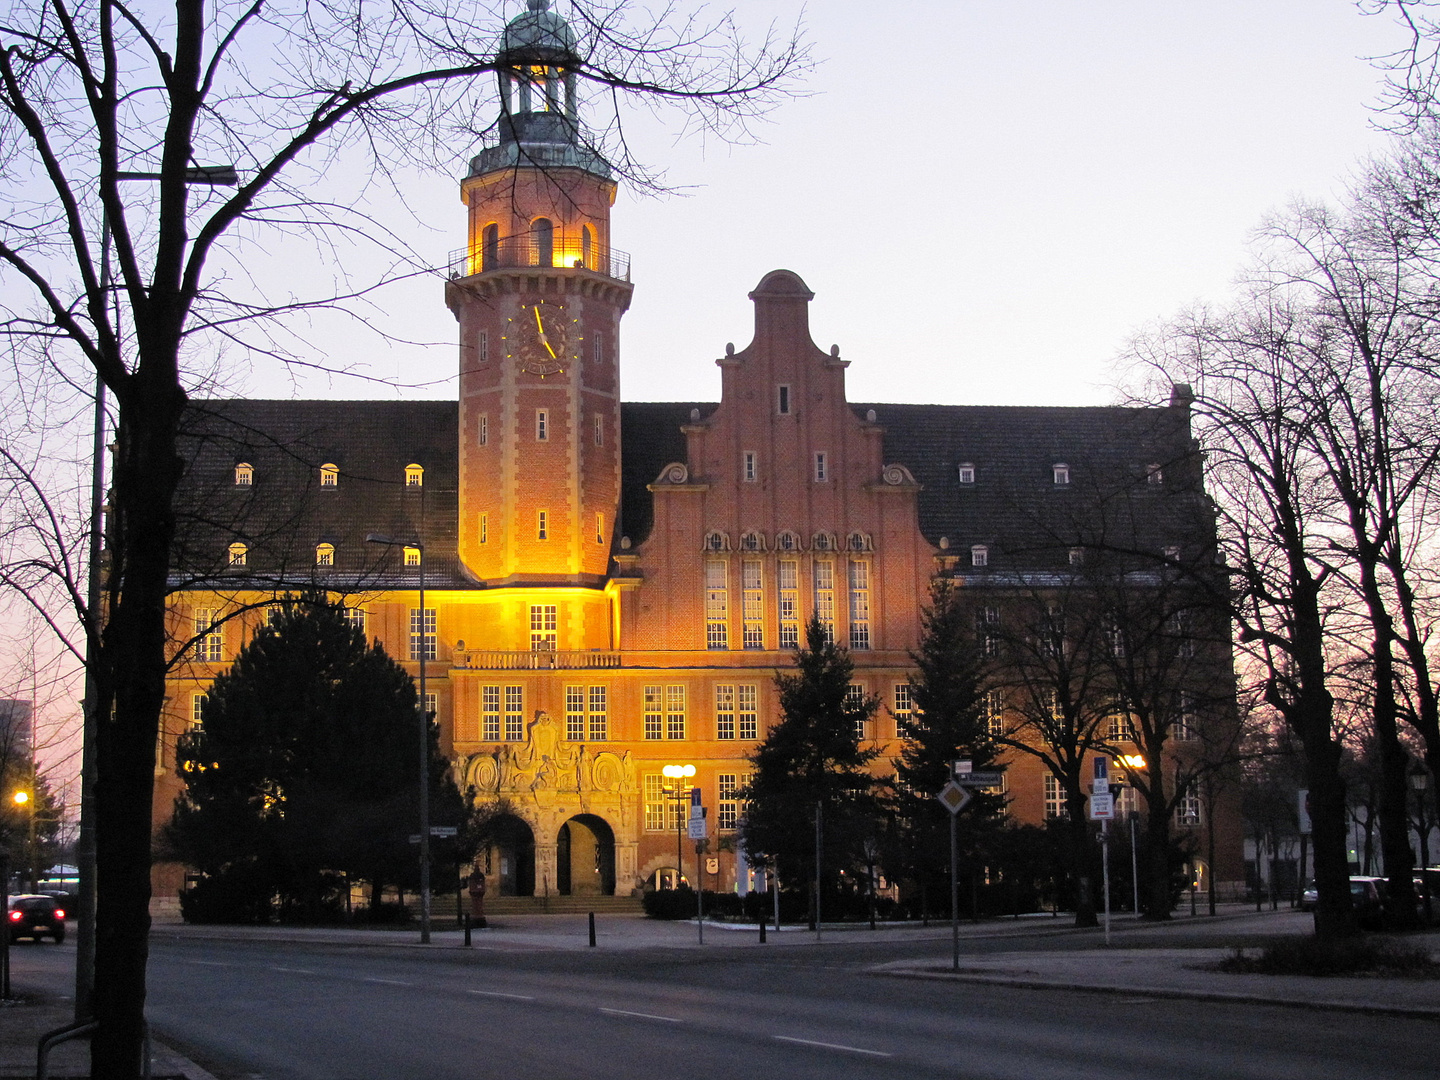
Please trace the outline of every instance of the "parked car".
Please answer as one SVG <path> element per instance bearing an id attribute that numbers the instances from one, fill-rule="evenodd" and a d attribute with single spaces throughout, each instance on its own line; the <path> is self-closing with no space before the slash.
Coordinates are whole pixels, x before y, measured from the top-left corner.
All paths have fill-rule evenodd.
<path id="1" fill-rule="evenodd" d="M 44 936 L 51 936 L 57 945 L 64 941 L 66 931 L 65 922 L 65 912 L 52 897 L 36 894 L 20 894 L 11 897 L 6 915 L 9 936 L 12 943 L 23 937 L 29 937 L 38 942 Z"/>
<path id="2" fill-rule="evenodd" d="M 1385 883 L 1385 878 L 1369 876 L 1350 876 L 1350 884 L 1352 904 L 1362 926 L 1377 926 L 1381 923 Z M 1313 911 L 1318 903 L 1318 892 L 1313 879 L 1302 893 L 1300 910 Z"/>

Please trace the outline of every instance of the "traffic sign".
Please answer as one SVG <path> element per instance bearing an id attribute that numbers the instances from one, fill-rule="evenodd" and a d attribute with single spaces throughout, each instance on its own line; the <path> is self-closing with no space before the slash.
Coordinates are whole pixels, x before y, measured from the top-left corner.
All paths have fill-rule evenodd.
<path id="1" fill-rule="evenodd" d="M 954 782 L 968 788 L 978 788 L 999 787 L 1003 785 L 1004 774 L 999 771 L 973 771 L 955 776 Z"/>
<path id="2" fill-rule="evenodd" d="M 1096 791 L 1091 795 L 1089 803 L 1089 817 L 1093 820 L 1110 820 L 1115 818 L 1113 797 L 1107 792 Z"/>
<path id="3" fill-rule="evenodd" d="M 936 796 L 937 800 L 953 815 L 963 809 L 973 797 L 968 789 L 953 781 L 949 781 Z"/>
<path id="4" fill-rule="evenodd" d="M 429 832 L 432 837 L 449 838 L 457 837 L 458 828 L 454 826 L 431 826 Z"/>
<path id="5" fill-rule="evenodd" d="M 704 816 L 693 816 L 689 819 L 688 826 L 688 838 L 692 840 L 703 840 L 707 838 L 706 822 Z"/>

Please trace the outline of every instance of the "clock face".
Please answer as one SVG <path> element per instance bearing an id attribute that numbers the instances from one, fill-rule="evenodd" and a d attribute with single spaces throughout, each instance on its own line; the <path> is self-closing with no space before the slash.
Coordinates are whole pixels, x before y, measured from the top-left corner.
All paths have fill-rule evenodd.
<path id="1" fill-rule="evenodd" d="M 507 356 L 519 364 L 522 370 L 543 377 L 564 373 L 576 357 L 580 340 L 578 321 L 563 303 L 540 301 L 521 303 L 515 316 L 508 320 L 506 339 Z"/>

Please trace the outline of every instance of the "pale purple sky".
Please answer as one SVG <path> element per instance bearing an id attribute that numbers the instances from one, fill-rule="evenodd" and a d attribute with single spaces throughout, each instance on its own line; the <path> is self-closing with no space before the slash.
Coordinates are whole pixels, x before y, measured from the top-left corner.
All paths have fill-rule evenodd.
<path id="1" fill-rule="evenodd" d="M 641 125 L 631 135 L 686 195 L 658 199 L 621 193 L 613 215 L 613 244 L 633 254 L 634 302 L 622 328 L 622 392 L 627 399 L 705 399 L 718 397 L 717 355 L 750 339 L 749 291 L 765 272 L 781 266 L 798 272 L 816 293 L 811 323 L 817 345 L 837 343 L 847 360 L 850 399 L 942 403 L 1085 404 L 1109 401 L 1113 359 L 1136 329 L 1197 300 L 1222 301 L 1243 261 L 1248 233 L 1292 196 L 1330 196 L 1360 159 L 1386 142 L 1371 122 L 1381 76 L 1366 58 L 1396 48 L 1403 39 L 1388 17 L 1362 17 L 1352 0 L 814 0 L 803 16 L 820 66 L 805 86 L 811 96 L 781 106 L 761 131 L 763 145 L 735 147 L 678 143 Z M 454 327 L 437 280 L 400 288 L 380 301 L 379 319 L 401 336 L 445 343 L 389 353 L 370 342 L 358 347 L 373 374 L 432 384 L 405 396 L 448 397 L 453 393 Z M 432 232 L 416 242 L 437 260 L 463 242 L 464 220 L 453 176 L 417 179 L 412 202 Z M 769 20 L 792 21 L 803 10 L 798 0 L 734 0 L 740 21 L 760 32 Z M 348 380 L 302 383 L 302 396 L 370 396 L 384 390 Z M 245 387 L 254 394 L 289 396 L 293 389 L 262 370 Z"/>

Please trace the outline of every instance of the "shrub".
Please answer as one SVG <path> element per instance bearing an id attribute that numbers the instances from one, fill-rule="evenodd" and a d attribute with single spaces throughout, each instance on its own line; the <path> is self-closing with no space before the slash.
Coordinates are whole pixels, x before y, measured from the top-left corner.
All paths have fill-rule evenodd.
<path id="1" fill-rule="evenodd" d="M 1225 972 L 1281 975 L 1335 976 L 1379 974 L 1418 977 L 1440 977 L 1440 967 L 1423 947 L 1365 937 L 1328 941 L 1308 936 L 1278 939 L 1262 946 L 1258 954 L 1252 956 L 1244 948 L 1237 948 L 1218 965 Z"/>

